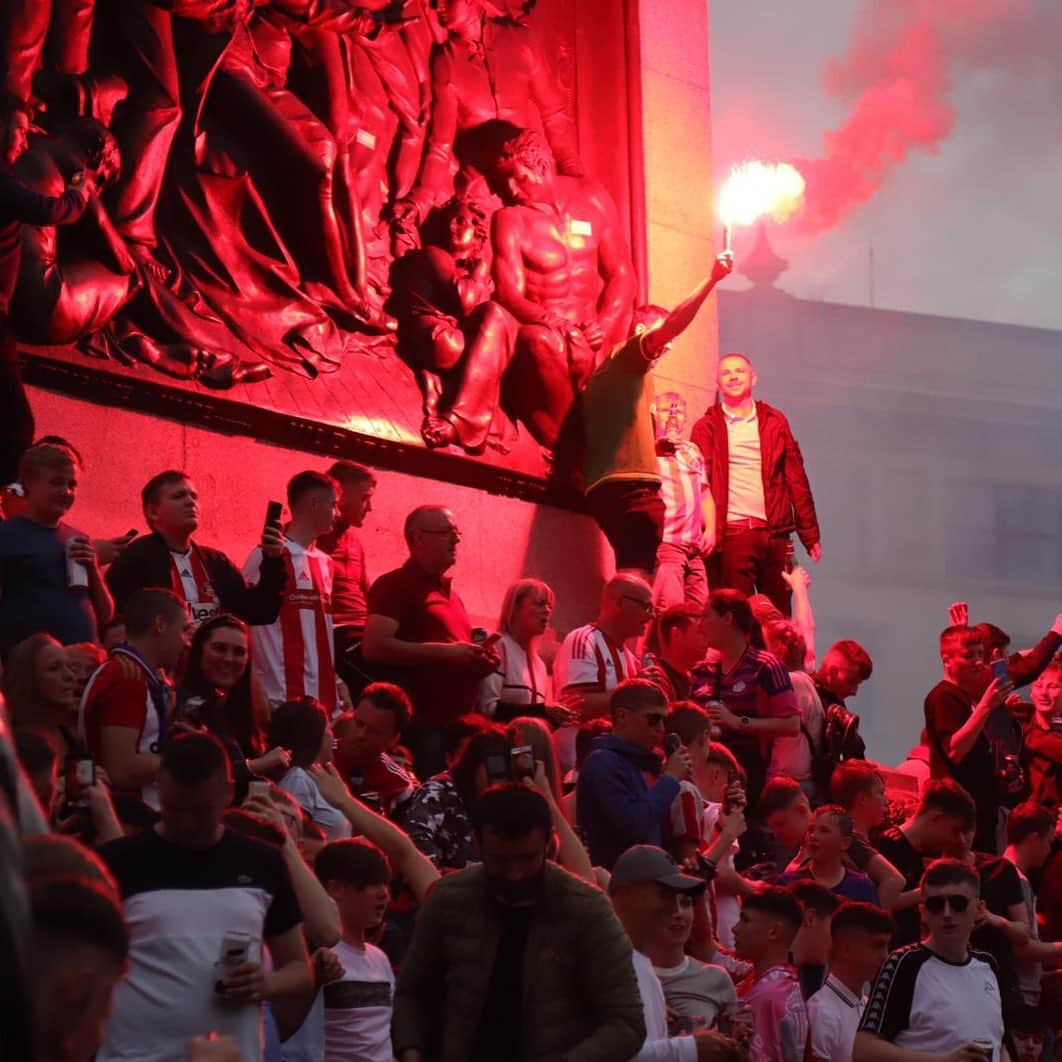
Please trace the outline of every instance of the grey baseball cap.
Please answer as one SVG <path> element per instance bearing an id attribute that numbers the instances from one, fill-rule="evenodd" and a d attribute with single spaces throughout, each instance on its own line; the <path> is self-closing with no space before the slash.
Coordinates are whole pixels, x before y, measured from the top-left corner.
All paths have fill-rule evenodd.
<path id="1" fill-rule="evenodd" d="M 610 883 L 610 892 L 625 884 L 655 882 L 678 891 L 689 893 L 703 892 L 707 885 L 706 880 L 683 873 L 669 854 L 659 847 L 648 845 L 639 845 L 630 848 L 622 854 L 613 866 Z"/>

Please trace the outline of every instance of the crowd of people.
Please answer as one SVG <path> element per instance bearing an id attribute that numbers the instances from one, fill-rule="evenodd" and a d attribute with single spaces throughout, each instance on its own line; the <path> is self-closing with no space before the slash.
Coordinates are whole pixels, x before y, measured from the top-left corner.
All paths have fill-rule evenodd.
<path id="1" fill-rule="evenodd" d="M 306 1062 L 751 1059 L 760 1062 L 924 1060 L 1040 1062 L 1055 1057 L 1062 947 L 1062 843 L 1056 837 L 1062 757 L 1062 615 L 1032 649 L 1013 651 L 1005 632 L 954 604 L 939 640 L 942 680 L 925 696 L 925 730 L 907 762 L 892 770 L 868 759 L 850 703 L 874 671 L 869 651 L 850 639 L 817 653 L 809 574 L 794 562 L 789 536 L 797 531 L 814 560 L 822 552 L 809 484 L 785 417 L 751 398 L 756 375 L 744 354 L 720 360 L 720 401 L 686 438 L 679 396 L 656 400 L 655 477 L 612 474 L 606 533 L 618 556 L 595 616 L 543 650 L 559 588 L 525 577 L 501 595 L 496 630 L 474 628 L 450 575 L 462 540 L 457 512 L 437 504 L 416 507 L 403 523 L 408 560 L 373 579 L 359 532 L 385 479 L 349 460 L 295 475 L 242 566 L 198 539 L 201 511 L 194 482 L 182 470 L 159 471 L 140 492 L 148 534 L 94 540 L 70 522 L 83 462 L 70 440 L 46 436 L 24 452 L 0 522 L 0 637 L 5 702 L 2 786 L 11 808 L 3 881 L 15 996 L 3 1034 L 20 1060 L 302 1060 Z M 636 333 L 638 357 L 658 356 L 655 325 Z"/>

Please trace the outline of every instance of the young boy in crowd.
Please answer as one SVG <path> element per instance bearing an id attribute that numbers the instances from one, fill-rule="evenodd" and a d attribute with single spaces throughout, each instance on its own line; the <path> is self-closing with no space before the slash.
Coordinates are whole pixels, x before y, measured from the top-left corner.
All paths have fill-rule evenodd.
<path id="1" fill-rule="evenodd" d="M 790 778 L 779 776 L 770 780 L 763 789 L 758 805 L 758 812 L 771 838 L 769 858 L 779 876 L 783 874 L 799 850 L 806 836 L 811 816 L 810 804 L 806 794 L 797 782 Z"/>
<path id="2" fill-rule="evenodd" d="M 390 898 L 391 870 L 386 856 L 376 845 L 359 837 L 329 843 L 316 856 L 314 867 L 318 877 L 337 906 L 342 924 L 342 937 L 333 950 L 345 969 L 342 978 L 324 986 L 325 1024 L 324 1062 L 391 1062 L 393 1057 L 390 1032 L 395 979 L 387 955 L 368 939 L 381 928 Z"/>
<path id="3" fill-rule="evenodd" d="M 791 959 L 797 970 L 804 998 L 808 999 L 821 988 L 826 978 L 831 945 L 831 918 L 842 902 L 834 892 L 811 879 L 794 881 L 787 888 L 797 901 L 802 911 L 802 922 L 791 949 Z"/>
<path id="4" fill-rule="evenodd" d="M 898 926 L 892 945 L 898 947 L 917 942 L 921 935 L 918 908 L 921 898 L 920 882 L 926 859 L 939 857 L 944 849 L 955 844 L 963 830 L 972 830 L 976 822 L 976 810 L 973 800 L 960 785 L 949 778 L 929 781 L 923 791 L 919 806 L 914 815 L 900 826 L 888 829 L 878 840 L 877 848 L 904 876 L 905 890 L 894 902 L 892 908 Z"/>
<path id="5" fill-rule="evenodd" d="M 852 842 L 853 827 L 851 819 L 839 805 L 826 805 L 813 812 L 805 844 L 808 861 L 806 865 L 783 874 L 780 883 L 811 879 L 846 899 L 877 904 L 879 900 L 876 887 L 867 875 L 853 869 L 846 864 L 846 854 Z"/>
<path id="6" fill-rule="evenodd" d="M 883 909 L 865 903 L 844 903 L 834 914 L 830 924 L 831 936 L 829 974 L 824 985 L 808 1002 L 811 1041 L 810 1052 L 812 1062 L 851 1062 L 855 1037 L 866 1005 L 865 987 L 874 980 L 888 955 L 895 924 Z"/>
<path id="7" fill-rule="evenodd" d="M 39 443 L 24 452 L 18 469 L 25 496 L 25 508 L 22 514 L 0 523 L 0 651 L 6 652 L 34 633 L 49 632 L 64 645 L 97 641 L 99 627 L 109 622 L 113 614 L 113 602 L 100 572 L 96 551 L 87 535 L 63 521 L 75 503 L 83 465 L 73 449 L 49 443 Z"/>
<path id="8" fill-rule="evenodd" d="M 984 913 L 977 871 L 953 859 L 941 859 L 930 865 L 922 879 L 920 910 L 928 932 L 925 941 L 895 951 L 889 956 L 875 980 L 853 1047 L 853 1062 L 899 1062 L 936 1058 L 963 1062 L 981 1062 L 1001 1059 L 1004 1030 L 1000 988 L 992 959 L 970 949 L 970 939 L 975 923 Z"/>
<path id="9" fill-rule="evenodd" d="M 904 875 L 872 846 L 871 838 L 876 836 L 885 820 L 888 804 L 886 796 L 884 777 L 878 764 L 871 761 L 854 759 L 839 764 L 832 773 L 830 785 L 830 797 L 833 802 L 843 808 L 852 820 L 853 833 L 846 857 L 857 870 L 868 875 L 877 887 L 881 905 L 889 909 L 904 889 Z"/>
<path id="10" fill-rule="evenodd" d="M 804 1062 L 808 1036 L 807 1012 L 796 971 L 789 961 L 790 950 L 802 921 L 800 908 L 794 897 L 783 887 L 770 886 L 744 900 L 739 920 L 734 930 L 737 954 L 753 964 L 753 972 L 739 987 L 738 996 L 751 1007 L 754 1030 L 751 1042 L 751 1057 L 758 1062 Z"/>

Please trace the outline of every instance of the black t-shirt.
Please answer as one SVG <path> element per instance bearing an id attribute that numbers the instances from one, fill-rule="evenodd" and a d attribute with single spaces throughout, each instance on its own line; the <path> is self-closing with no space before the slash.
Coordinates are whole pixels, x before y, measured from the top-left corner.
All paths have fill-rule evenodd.
<path id="1" fill-rule="evenodd" d="M 102 846 L 98 852 L 117 880 L 125 902 L 138 895 L 165 892 L 172 912 L 178 894 L 187 906 L 188 918 L 193 919 L 210 901 L 208 893 L 219 893 L 223 890 L 266 895 L 267 903 L 262 932 L 265 938 L 279 935 L 299 924 L 302 917 L 290 878 L 279 850 L 227 828 L 217 844 L 205 850 L 191 850 L 163 838 L 152 828 L 140 834 L 119 839 Z"/>
<path id="2" fill-rule="evenodd" d="M 895 867 L 904 877 L 904 892 L 919 887 L 924 867 L 924 858 L 913 846 L 899 827 L 893 827 L 883 832 L 876 845 L 877 851 Z M 921 935 L 921 922 L 918 906 L 892 912 L 897 925 L 892 947 L 898 948 L 919 942 Z"/>
<path id="3" fill-rule="evenodd" d="M 1024 896 L 1019 875 L 1013 864 L 1004 858 L 977 853 L 976 866 L 981 879 L 981 897 L 990 913 L 1010 919 L 1010 907 L 1024 905 Z M 1003 1003 L 1004 1014 L 1010 1014 L 1021 1005 L 1022 999 L 1012 947 L 1003 930 L 992 926 L 983 925 L 976 928 L 971 936 L 971 947 L 989 954 L 995 959 Z"/>
<path id="4" fill-rule="evenodd" d="M 479 1028 L 468 1062 L 497 1062 L 502 1059 L 518 1057 L 523 1039 L 523 1007 L 525 956 L 530 927 L 537 912 L 535 907 L 506 907 L 499 904 L 500 932 L 497 952 Z"/>
<path id="5" fill-rule="evenodd" d="M 962 760 L 954 763 L 946 752 L 952 738 L 972 716 L 972 706 L 969 696 L 955 684 L 945 680 L 936 685 L 926 697 L 924 707 L 932 778 L 952 778 L 966 789 L 974 799 L 977 809 L 977 834 L 974 845 L 983 850 L 995 850 L 996 821 L 999 804 L 995 773 L 995 763 L 990 744 L 982 730 L 970 750 Z"/>

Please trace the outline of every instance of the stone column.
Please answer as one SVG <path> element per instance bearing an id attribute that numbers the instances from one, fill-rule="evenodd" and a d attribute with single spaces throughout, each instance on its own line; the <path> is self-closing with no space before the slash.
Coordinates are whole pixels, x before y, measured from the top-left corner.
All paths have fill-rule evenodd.
<path id="1" fill-rule="evenodd" d="M 648 261 L 648 295 L 651 302 L 671 308 L 709 271 L 720 235 L 714 216 L 712 169 L 708 0 L 639 0 L 640 56 Z M 714 373 L 718 350 L 717 316 L 714 295 L 690 328 L 654 373 L 657 391 L 677 390 L 687 398 L 691 420 L 698 418 L 714 397 Z"/>

